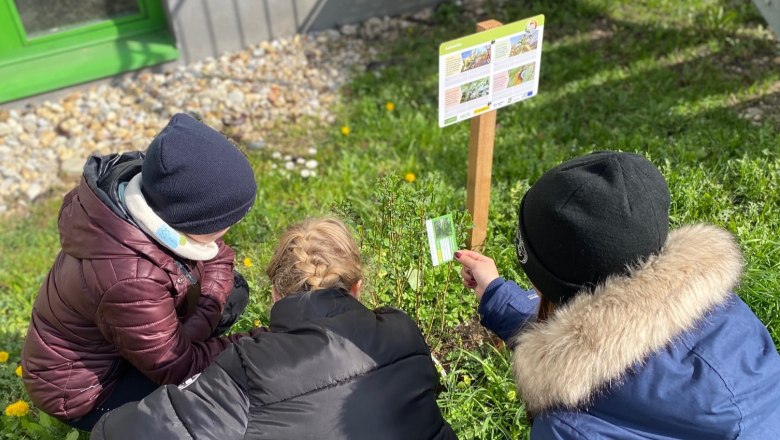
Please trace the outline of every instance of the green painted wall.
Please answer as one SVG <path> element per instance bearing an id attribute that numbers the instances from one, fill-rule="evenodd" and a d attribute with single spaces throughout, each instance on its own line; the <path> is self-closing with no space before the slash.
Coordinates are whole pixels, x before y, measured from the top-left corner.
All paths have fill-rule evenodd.
<path id="1" fill-rule="evenodd" d="M 166 19 L 159 0 L 138 0 L 139 14 L 115 19 L 106 20 L 38 36 L 28 36 L 25 30 L 13 0 L 0 0 L 0 103 L 25 97 L 59 88 L 177 59 L 179 55 L 173 38 L 168 30 Z"/>

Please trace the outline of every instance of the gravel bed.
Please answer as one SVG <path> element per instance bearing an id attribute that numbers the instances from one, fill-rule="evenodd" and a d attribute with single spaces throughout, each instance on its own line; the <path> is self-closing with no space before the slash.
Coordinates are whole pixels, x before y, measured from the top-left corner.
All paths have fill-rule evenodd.
<path id="1" fill-rule="evenodd" d="M 189 112 L 198 114 L 204 122 L 251 149 L 273 148 L 267 138 L 278 128 L 291 124 L 304 128 L 336 121 L 332 111 L 338 103 L 340 87 L 348 81 L 352 73 L 362 71 L 377 55 L 380 48 L 397 37 L 413 23 L 404 18 L 373 18 L 359 25 L 347 25 L 340 29 L 300 35 L 263 42 L 247 49 L 161 72 L 125 76 L 117 85 L 102 85 L 74 92 L 57 101 L 48 101 L 19 110 L 0 110 L 0 215 L 26 211 L 30 204 L 45 197 L 59 194 L 71 187 L 81 174 L 85 159 L 91 154 L 105 154 L 122 151 L 143 150 L 175 112 Z M 316 149 L 309 148 L 304 159 L 280 161 L 279 169 L 295 170 L 305 177 L 316 177 Z M 432 11 L 426 9 L 411 20 L 426 20 Z"/>

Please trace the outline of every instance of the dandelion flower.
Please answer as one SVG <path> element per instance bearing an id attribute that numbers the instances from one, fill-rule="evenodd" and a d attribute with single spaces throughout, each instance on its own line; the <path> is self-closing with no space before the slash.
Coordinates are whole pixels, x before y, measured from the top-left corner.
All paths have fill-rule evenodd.
<path id="1" fill-rule="evenodd" d="M 462 378 L 462 380 L 465 385 L 466 386 L 470 386 L 472 382 L 472 378 L 470 376 L 466 375 Z"/>
<path id="2" fill-rule="evenodd" d="M 4 351 L 0 351 L 0 363 L 5 363 L 8 361 L 9 357 L 9 353 Z"/>
<path id="3" fill-rule="evenodd" d="M 408 183 L 412 183 L 416 181 L 416 176 L 415 174 L 411 172 L 407 172 L 404 177 L 404 178 Z"/>
<path id="4" fill-rule="evenodd" d="M 395 107 L 394 103 L 390 101 L 387 101 L 385 105 L 386 110 L 390 112 L 394 111 Z"/>
<path id="5" fill-rule="evenodd" d="M 351 132 L 350 127 L 345 125 L 341 127 L 340 131 L 343 136 L 347 136 L 350 135 Z"/>
<path id="6" fill-rule="evenodd" d="M 253 323 L 255 327 L 259 327 L 261 324 L 260 320 L 254 320 L 254 322 Z"/>
<path id="7" fill-rule="evenodd" d="M 29 412 L 29 407 L 28 403 L 22 400 L 13 403 L 9 405 L 5 408 L 5 415 L 12 417 L 22 417 L 26 416 Z"/>
<path id="8" fill-rule="evenodd" d="M 253 264 L 252 260 L 248 257 L 247 257 L 243 259 L 243 263 L 244 267 L 248 268 L 253 266 Z"/>
<path id="9" fill-rule="evenodd" d="M 516 395 L 516 391 L 514 390 L 509 390 L 511 391 L 507 392 L 507 399 L 510 401 L 515 401 L 517 396 Z"/>
<path id="10" fill-rule="evenodd" d="M 19 377 L 22 377 L 22 367 L 20 364 L 15 370 L 15 374 Z"/>

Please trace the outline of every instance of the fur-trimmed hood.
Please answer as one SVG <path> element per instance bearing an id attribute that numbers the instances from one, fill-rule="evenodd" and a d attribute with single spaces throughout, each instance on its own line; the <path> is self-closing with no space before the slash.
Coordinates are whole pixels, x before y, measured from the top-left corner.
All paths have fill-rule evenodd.
<path id="1" fill-rule="evenodd" d="M 641 363 L 684 332 L 691 329 L 709 311 L 726 301 L 741 276 L 743 261 L 741 252 L 733 236 L 725 230 L 710 225 L 693 225 L 671 231 L 661 253 L 650 258 L 626 276 L 611 278 L 597 287 L 592 295 L 586 294 L 579 295 L 562 307 L 546 322 L 531 325 L 516 336 L 513 369 L 518 388 L 528 410 L 533 413 L 555 408 L 577 409 L 586 406 L 597 393 L 618 382 L 631 367 Z"/>

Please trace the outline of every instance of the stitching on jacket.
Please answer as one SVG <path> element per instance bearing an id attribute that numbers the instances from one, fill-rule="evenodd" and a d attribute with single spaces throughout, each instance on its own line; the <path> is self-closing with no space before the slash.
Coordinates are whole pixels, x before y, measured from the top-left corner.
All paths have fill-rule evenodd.
<path id="1" fill-rule="evenodd" d="M 168 386 L 163 387 L 165 393 L 167 402 L 169 403 L 172 410 L 179 422 L 179 425 L 183 427 L 185 431 L 188 435 L 191 440 L 195 438 L 193 434 L 187 426 L 183 421 L 171 399 Z"/>
<path id="2" fill-rule="evenodd" d="M 580 436 L 580 438 L 584 439 L 588 439 L 588 438 L 584 433 L 577 429 L 576 428 L 573 424 L 569 423 L 562 417 L 560 417 L 556 415 L 550 414 L 550 418 L 556 417 L 554 418 L 567 427 L 572 431 Z"/>
<path id="3" fill-rule="evenodd" d="M 266 407 L 285 402 L 290 400 L 309 395 L 328 389 L 336 387 L 352 381 L 358 378 L 370 375 L 381 370 L 416 356 L 430 357 L 426 355 L 419 353 L 414 353 L 395 360 L 387 364 L 370 369 L 364 372 L 360 372 L 348 377 L 334 381 L 326 385 L 292 396 L 279 400 L 263 404 L 262 406 Z"/>
<path id="4" fill-rule="evenodd" d="M 732 389 L 716 367 L 713 362 L 711 362 L 695 349 L 683 338 L 679 339 L 683 345 L 693 354 L 708 366 L 717 376 L 723 383 L 725 388 L 729 393 L 731 402 L 739 413 L 739 418 L 737 426 L 738 430 L 737 435 L 733 438 L 736 439 L 741 435 L 742 427 L 742 423 L 744 416 Z"/>
<path id="5" fill-rule="evenodd" d="M 114 325 L 113 327 L 117 329 L 140 329 L 156 325 L 167 319 L 172 315 L 176 316 L 175 315 L 175 311 L 155 321 L 142 324 L 138 325 L 128 326 L 122 326 Z M 132 304 L 137 304 L 140 302 L 136 302 Z M 142 301 L 145 302 L 147 301 Z"/>
<path id="6" fill-rule="evenodd" d="M 68 377 L 65 382 L 64 386 L 62 388 L 62 410 L 64 415 L 66 419 L 70 418 L 68 415 L 68 411 L 66 407 L 66 401 L 68 385 L 71 379 L 73 371 L 73 362 L 69 360 L 68 365 Z"/>

